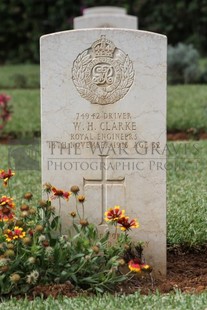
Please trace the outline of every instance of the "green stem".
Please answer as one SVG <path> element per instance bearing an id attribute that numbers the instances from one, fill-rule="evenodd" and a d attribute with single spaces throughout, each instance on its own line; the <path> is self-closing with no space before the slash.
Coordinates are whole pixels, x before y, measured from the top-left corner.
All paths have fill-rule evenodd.
<path id="1" fill-rule="evenodd" d="M 117 233 L 118 223 L 116 221 L 115 230 L 115 237 L 114 238 L 116 242 L 117 240 Z"/>
<path id="2" fill-rule="evenodd" d="M 82 262 L 84 263 L 73 273 L 75 274 L 80 271 L 82 267 L 86 264 L 86 261 Z"/>
<path id="3" fill-rule="evenodd" d="M 61 237 L 62 231 L 62 227 L 60 218 L 61 206 L 61 199 L 59 196 L 59 211 L 58 211 L 60 223 L 59 221 L 59 233 Z"/>
<path id="4" fill-rule="evenodd" d="M 9 183 L 9 179 L 8 181 L 8 189 L 10 197 L 11 199 L 12 197 L 11 188 Z"/>
<path id="5" fill-rule="evenodd" d="M 82 210 L 83 220 L 85 216 L 84 211 L 84 203 L 82 203 Z"/>
<path id="6" fill-rule="evenodd" d="M 125 233 L 125 243 L 127 241 L 128 235 L 126 230 Z"/>
<path id="7" fill-rule="evenodd" d="M 79 219 L 81 219 L 80 214 L 78 210 L 78 203 L 77 205 L 78 200 L 76 195 L 75 194 L 76 204 L 76 211 L 78 215 Z"/>

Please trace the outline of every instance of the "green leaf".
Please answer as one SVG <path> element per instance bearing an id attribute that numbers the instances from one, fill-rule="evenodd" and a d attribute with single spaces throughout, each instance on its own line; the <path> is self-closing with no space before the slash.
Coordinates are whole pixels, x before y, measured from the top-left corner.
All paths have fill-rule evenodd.
<path id="1" fill-rule="evenodd" d="M 59 222 L 59 216 L 58 216 L 54 217 L 54 218 L 51 222 L 51 228 L 55 230 L 58 228 Z"/>

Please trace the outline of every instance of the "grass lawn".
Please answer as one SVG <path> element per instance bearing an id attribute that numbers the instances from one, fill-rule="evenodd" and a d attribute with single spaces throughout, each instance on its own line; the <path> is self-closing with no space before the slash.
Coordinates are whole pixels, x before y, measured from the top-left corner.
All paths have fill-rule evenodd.
<path id="1" fill-rule="evenodd" d="M 0 66 L 0 93 L 5 92 L 13 97 L 11 101 L 14 110 L 12 122 L 8 123 L 5 129 L 6 133 L 12 133 L 16 131 L 18 135 L 31 135 L 35 132 L 40 132 L 40 104 L 39 81 L 39 65 L 15 65 L 11 66 Z M 207 131 L 207 85 L 180 85 L 176 86 L 168 86 L 168 106 L 167 123 L 168 131 L 184 130 L 185 131 L 191 128 Z"/>
<path id="2" fill-rule="evenodd" d="M 167 127 L 169 131 L 180 130 L 186 130 L 190 128 L 194 128 L 199 130 L 203 129 L 207 132 L 207 85 L 181 85 L 177 86 L 170 86 L 168 87 L 167 118 Z"/>
<path id="3" fill-rule="evenodd" d="M 17 302 L 14 298 L 10 301 L 4 302 L 0 305 L 0 309 L 7 310 L 13 309 L 18 310 L 46 310 L 44 309 L 53 310 L 59 309 L 62 310 L 67 310 L 71 309 L 78 310 L 126 310 L 132 309 L 137 310 L 141 309 L 146 310 L 205 310 L 207 305 L 207 293 L 203 293 L 198 295 L 183 294 L 178 291 L 174 294 L 169 294 L 163 295 L 157 294 L 146 296 L 136 293 L 132 295 L 124 296 L 114 296 L 106 294 L 102 296 L 92 297 L 64 298 L 60 298 L 55 300 L 51 298 L 44 300 L 37 298 L 33 301 L 23 300 Z"/>
<path id="4" fill-rule="evenodd" d="M 0 89 L 4 89 L 5 88 L 9 89 L 24 88 L 39 88 L 40 83 L 39 72 L 39 65 L 27 65 L 23 64 L 25 65 L 9 65 L 1 66 L 0 69 Z"/>
<path id="5" fill-rule="evenodd" d="M 179 244 L 193 246 L 207 243 L 207 214 L 206 210 L 207 200 L 207 180 L 206 176 L 207 164 L 207 141 L 186 141 L 184 142 L 168 143 L 168 150 L 167 183 L 167 217 L 168 239 L 168 243 L 172 245 Z"/>
<path id="6" fill-rule="evenodd" d="M 18 137 L 26 137 L 24 136 L 30 137 L 37 133 L 40 133 L 40 91 L 36 89 L 29 90 L 27 89 L 8 90 L 2 89 L 0 93 L 7 93 L 12 97 L 11 101 L 13 113 L 12 116 L 12 120 L 8 122 L 3 133 L 8 134 L 14 134 Z"/>

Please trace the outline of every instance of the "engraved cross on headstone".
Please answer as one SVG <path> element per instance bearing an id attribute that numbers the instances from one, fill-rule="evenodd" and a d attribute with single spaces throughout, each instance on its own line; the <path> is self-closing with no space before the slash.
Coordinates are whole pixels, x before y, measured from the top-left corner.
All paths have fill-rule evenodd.
<path id="1" fill-rule="evenodd" d="M 103 224 L 104 220 L 104 214 L 107 210 L 107 186 L 110 185 L 116 185 L 121 186 L 119 185 L 124 184 L 125 178 L 126 177 L 123 177 L 115 179 L 111 179 L 107 177 L 107 155 L 100 155 L 101 159 L 101 178 L 91 179 L 89 179 L 83 178 L 83 184 L 84 188 L 86 185 L 101 185 L 101 202 L 102 216 L 101 221 L 99 225 Z M 111 206 L 109 207 L 114 207 L 112 206 Z"/>

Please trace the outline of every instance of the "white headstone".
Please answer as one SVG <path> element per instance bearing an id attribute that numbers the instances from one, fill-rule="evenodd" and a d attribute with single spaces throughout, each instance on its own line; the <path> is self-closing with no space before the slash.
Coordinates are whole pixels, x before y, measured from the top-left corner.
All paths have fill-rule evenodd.
<path id="1" fill-rule="evenodd" d="M 125 8 L 110 6 L 101 6 L 97 7 L 93 7 L 84 9 L 83 14 L 83 15 L 100 14 L 125 14 L 127 13 Z"/>
<path id="2" fill-rule="evenodd" d="M 133 16 L 121 14 L 92 14 L 90 15 L 82 16 L 74 18 L 74 29 L 96 28 L 116 28 L 133 29 L 137 29 L 138 27 L 138 20 L 136 16 Z"/>
<path id="3" fill-rule="evenodd" d="M 78 185 L 87 198 L 86 205 L 86 213 L 90 222 L 96 223 L 104 229 L 104 212 L 109 208 L 118 205 L 125 209 L 130 218 L 138 218 L 141 227 L 131 232 L 135 239 L 146 241 L 145 255 L 148 263 L 152 264 L 156 273 L 164 276 L 166 272 L 166 181 L 165 156 L 164 152 L 166 140 L 166 37 L 155 33 L 140 31 L 117 29 L 89 29 L 85 30 L 75 30 L 46 35 L 41 38 L 41 92 L 42 114 L 42 183 L 50 182 L 58 188 L 69 190 L 71 185 Z M 62 207 L 63 226 L 68 227 L 70 221 L 69 214 L 74 209 L 66 204 Z"/>

